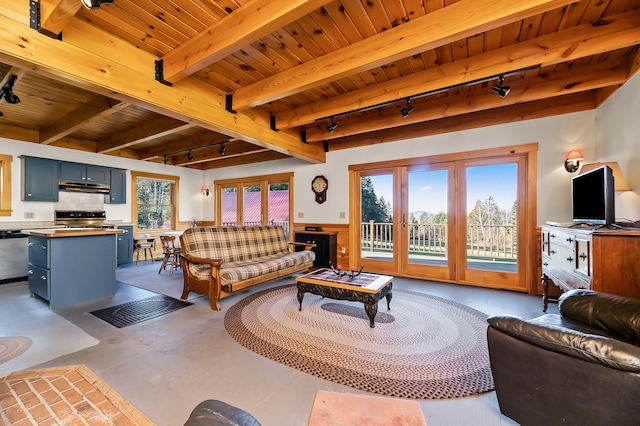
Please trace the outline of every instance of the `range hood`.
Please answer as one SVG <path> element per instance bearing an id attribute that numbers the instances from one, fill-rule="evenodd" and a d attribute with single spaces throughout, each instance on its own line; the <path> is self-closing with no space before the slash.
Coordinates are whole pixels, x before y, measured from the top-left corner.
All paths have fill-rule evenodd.
<path id="1" fill-rule="evenodd" d="M 104 184 L 84 183 L 68 182 L 60 181 L 59 184 L 59 190 L 62 191 L 73 192 L 90 193 L 109 194 L 110 189 L 109 185 Z"/>

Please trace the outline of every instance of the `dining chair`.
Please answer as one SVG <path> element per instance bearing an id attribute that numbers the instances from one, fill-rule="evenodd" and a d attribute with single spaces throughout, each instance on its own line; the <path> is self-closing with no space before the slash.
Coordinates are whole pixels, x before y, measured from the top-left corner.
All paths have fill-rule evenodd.
<path id="1" fill-rule="evenodd" d="M 181 248 L 176 246 L 175 242 L 177 237 L 169 235 L 161 235 L 160 238 L 162 246 L 163 252 L 164 257 L 158 273 L 161 273 L 162 270 L 166 270 L 167 264 L 170 264 L 170 276 L 172 276 L 173 270 L 180 267 L 179 256 L 181 252 Z"/>
<path id="2" fill-rule="evenodd" d="M 134 236 L 136 264 L 137 265 L 139 260 L 141 251 L 144 253 L 145 261 L 147 260 L 147 253 L 153 263 L 154 261 L 153 251 L 155 243 L 155 237 L 149 234 L 145 234 L 143 235 L 136 235 Z"/>

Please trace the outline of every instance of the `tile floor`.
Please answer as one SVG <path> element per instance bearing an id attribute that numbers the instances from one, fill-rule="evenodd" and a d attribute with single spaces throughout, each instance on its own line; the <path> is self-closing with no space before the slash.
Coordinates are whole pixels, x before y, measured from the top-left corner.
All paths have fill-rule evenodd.
<path id="1" fill-rule="evenodd" d="M 194 305 L 136 325 L 118 329 L 88 313 L 93 310 L 138 299 L 150 294 L 136 285 L 179 297 L 182 286 L 182 271 L 176 270 L 171 278 L 167 273 L 157 274 L 158 263 L 143 262 L 117 271 L 118 286 L 115 297 L 54 311 L 49 311 L 41 300 L 30 297 L 26 283 L 0 285 L 0 333 L 7 335 L 25 335 L 35 340 L 32 348 L 21 356 L 0 366 L 0 374 L 19 369 L 51 367 L 83 363 L 159 426 L 184 424 L 194 406 L 204 399 L 219 399 L 251 412 L 264 426 L 306 425 L 317 389 L 339 392 L 366 393 L 361 391 L 311 376 L 262 357 L 240 346 L 224 330 L 224 311 L 251 291 L 222 300 L 222 312 L 212 312 L 207 298 L 190 295 Z M 411 279 L 395 278 L 394 288 L 424 292 L 460 302 L 491 315 L 505 313 L 530 318 L 542 315 L 541 298 L 520 293 Z M 495 393 L 489 392 L 482 395 L 448 400 L 421 400 L 420 404 L 429 426 L 450 425 L 514 425 L 512 421 L 500 414 Z M 557 312 L 557 305 L 550 305 L 549 312 Z M 289 279 L 271 285 L 293 282 Z"/>

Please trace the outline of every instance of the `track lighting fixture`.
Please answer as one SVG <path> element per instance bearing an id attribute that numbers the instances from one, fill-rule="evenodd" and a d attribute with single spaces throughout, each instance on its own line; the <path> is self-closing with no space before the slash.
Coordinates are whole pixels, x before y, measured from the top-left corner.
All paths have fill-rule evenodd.
<path id="1" fill-rule="evenodd" d="M 510 86 L 504 85 L 503 86 L 504 76 L 500 74 L 499 79 L 499 84 L 493 85 L 492 90 L 502 97 L 506 97 L 509 92 L 510 92 L 511 88 Z"/>
<path id="2" fill-rule="evenodd" d="M 224 143 L 225 142 L 221 143 L 221 146 L 219 150 L 218 151 L 220 155 L 224 155 L 226 151 L 226 146 L 225 148 Z"/>
<path id="3" fill-rule="evenodd" d="M 81 3 L 88 9 L 95 9 L 100 8 L 101 4 L 111 4 L 115 1 L 113 0 L 81 0 Z"/>
<path id="4" fill-rule="evenodd" d="M 0 100 L 3 99 L 10 104 L 16 104 L 20 103 L 20 98 L 13 93 L 13 87 L 18 77 L 15 75 L 11 75 L 4 86 L 0 90 Z"/>
<path id="5" fill-rule="evenodd" d="M 162 164 L 165 165 L 168 163 L 167 156 L 168 155 L 164 155 L 164 159 L 162 160 Z"/>
<path id="6" fill-rule="evenodd" d="M 191 149 L 189 149 L 187 157 L 188 159 L 188 161 L 193 161 L 194 159 L 193 155 L 191 151 Z"/>
<path id="7" fill-rule="evenodd" d="M 415 109 L 415 106 L 411 104 L 410 100 L 408 97 L 406 100 L 406 107 L 401 109 L 401 114 L 403 118 L 407 118 L 410 113 Z"/>
<path id="8" fill-rule="evenodd" d="M 338 126 L 336 122 L 335 122 L 333 117 L 331 117 L 331 121 L 327 128 L 326 128 L 329 133 L 333 133 L 337 127 Z"/>

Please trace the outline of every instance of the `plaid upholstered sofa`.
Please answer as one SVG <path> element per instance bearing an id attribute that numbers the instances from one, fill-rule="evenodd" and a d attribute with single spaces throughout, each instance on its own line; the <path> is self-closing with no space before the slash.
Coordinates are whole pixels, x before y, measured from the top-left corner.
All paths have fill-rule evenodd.
<path id="1" fill-rule="evenodd" d="M 206 226 L 187 229 L 180 237 L 182 251 L 181 256 L 181 263 L 184 279 L 184 286 L 181 298 L 186 299 L 191 291 L 209 296 L 212 309 L 220 311 L 219 300 L 240 291 L 299 272 L 309 270 L 315 259 L 315 253 L 311 250 L 312 244 L 296 243 L 288 242 L 281 226 L 260 225 L 258 226 Z M 289 249 L 296 246 L 304 246 L 304 251 L 294 251 Z"/>

